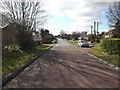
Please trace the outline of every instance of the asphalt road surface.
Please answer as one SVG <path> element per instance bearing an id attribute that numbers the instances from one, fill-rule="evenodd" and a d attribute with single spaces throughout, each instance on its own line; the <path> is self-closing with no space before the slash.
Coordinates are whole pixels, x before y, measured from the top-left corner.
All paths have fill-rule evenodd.
<path id="1" fill-rule="evenodd" d="M 28 67 L 22 72 L 9 82 L 4 88 L 118 88 L 118 83 L 119 85 L 118 78 L 118 71 L 111 68 L 110 66 L 106 65 L 100 61 L 90 56 L 84 52 L 81 52 L 79 47 L 76 47 L 61 39 L 59 39 L 58 43 L 49 51 L 42 57 L 38 59 L 32 64 Z"/>

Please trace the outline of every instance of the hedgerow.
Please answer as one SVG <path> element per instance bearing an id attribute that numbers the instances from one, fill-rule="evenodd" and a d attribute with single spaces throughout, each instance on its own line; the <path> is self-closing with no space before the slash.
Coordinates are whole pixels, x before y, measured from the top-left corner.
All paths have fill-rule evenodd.
<path id="1" fill-rule="evenodd" d="M 112 39 L 102 39 L 100 43 L 100 45 L 103 51 L 108 53 L 109 54 L 116 54 L 120 55 L 120 39 L 114 39 L 116 38 Z"/>

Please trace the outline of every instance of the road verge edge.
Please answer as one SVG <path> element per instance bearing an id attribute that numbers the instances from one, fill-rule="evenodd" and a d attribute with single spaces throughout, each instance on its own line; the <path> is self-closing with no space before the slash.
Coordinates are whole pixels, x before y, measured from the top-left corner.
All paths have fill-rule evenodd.
<path id="1" fill-rule="evenodd" d="M 16 76 L 26 68 L 39 58 L 41 57 L 51 49 L 54 45 L 51 46 L 51 47 L 46 50 L 43 51 L 43 53 L 41 53 L 37 56 L 34 58 L 30 60 L 25 64 L 11 73 L 6 77 L 3 79 L 2 80 L 2 87 L 5 85 Z"/>
<path id="2" fill-rule="evenodd" d="M 97 59 L 107 65 L 108 65 L 117 70 L 120 70 L 120 68 L 104 60 L 99 58 L 98 57 L 94 55 L 89 53 L 90 52 L 85 52 L 84 50 L 80 49 L 81 51 L 88 54 L 88 55 L 93 57 Z"/>

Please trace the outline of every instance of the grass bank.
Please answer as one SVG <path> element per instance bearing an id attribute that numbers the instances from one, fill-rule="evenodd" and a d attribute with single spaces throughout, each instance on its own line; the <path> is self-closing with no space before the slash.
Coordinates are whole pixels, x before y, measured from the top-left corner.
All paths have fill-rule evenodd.
<path id="1" fill-rule="evenodd" d="M 44 45 L 36 45 L 35 47 L 30 49 L 31 48 L 24 50 L 18 49 L 14 50 L 10 50 L 9 48 L 9 50 L 5 50 L 3 54 L 2 70 L 2 78 L 3 78 L 10 74 L 10 73 L 24 65 L 30 60 L 34 58 L 36 57 L 34 56 L 40 55 L 38 54 L 43 53 L 41 52 L 48 49 L 52 46 Z"/>
<path id="2" fill-rule="evenodd" d="M 74 40 L 70 40 L 64 39 L 67 41 L 71 43 L 72 44 L 77 44 L 78 42 L 78 40 L 72 41 Z"/>
<path id="3" fill-rule="evenodd" d="M 98 57 L 99 58 L 100 58 L 110 63 L 115 65 L 116 66 L 120 66 L 120 58 L 116 57 L 118 56 L 113 55 L 109 55 L 105 53 L 102 52 L 101 48 L 99 43 L 98 43 L 94 45 L 96 45 L 96 46 L 90 49 L 88 52 Z"/>
<path id="4" fill-rule="evenodd" d="M 100 46 L 100 43 L 91 43 L 89 40 L 88 44 L 89 42 L 89 45 Z"/>

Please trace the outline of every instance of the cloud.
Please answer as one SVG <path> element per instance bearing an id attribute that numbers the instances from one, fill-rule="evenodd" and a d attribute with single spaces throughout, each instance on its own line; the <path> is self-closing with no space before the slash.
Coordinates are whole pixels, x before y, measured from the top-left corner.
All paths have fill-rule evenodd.
<path id="1" fill-rule="evenodd" d="M 91 0 L 93 2 L 118 2 L 120 0 Z M 12 1 L 17 2 L 17 0 L 0 0 L 3 2 Z M 31 2 L 40 1 L 42 0 L 30 0 Z M 86 2 L 91 1 L 89 0 L 84 0 L 82 1 L 88 1 Z M 53 1 L 57 1 L 59 0 L 55 0 Z M 52 0 L 48 0 L 50 1 Z M 66 0 L 64 0 L 64 1 L 65 1 Z M 73 1 L 74 3 L 74 0 Z M 78 0 L 78 1 L 79 1 L 80 0 Z"/>
<path id="2" fill-rule="evenodd" d="M 71 32 L 75 30 L 83 31 L 87 30 L 85 31 L 90 31 L 88 30 L 93 23 L 94 21 L 98 21 L 99 20 L 100 22 L 100 18 L 102 18 L 104 16 L 105 12 L 103 10 L 109 6 L 110 2 L 107 1 L 114 1 L 112 0 L 103 0 L 105 2 L 101 2 L 102 0 L 90 0 L 92 1 L 86 0 L 48 0 L 48 4 L 49 3 L 47 7 L 46 7 L 48 12 L 52 15 L 55 16 L 53 15 L 61 17 L 66 17 L 73 20 L 74 21 L 70 22 L 68 28 L 64 28 L 67 30 L 69 31 L 67 32 Z"/>
<path id="3" fill-rule="evenodd" d="M 47 28 L 50 32 L 51 33 L 54 35 L 59 35 L 61 30 L 60 26 L 56 24 L 48 24 L 44 26 L 46 30 Z"/>
<path id="4" fill-rule="evenodd" d="M 46 28 L 51 29 L 51 32 L 56 33 L 58 33 L 59 30 L 57 29 L 61 28 L 67 30 L 70 34 L 70 32 L 79 30 L 80 31 L 90 31 L 88 30 L 93 23 L 93 21 L 99 20 L 100 22 L 100 18 L 104 16 L 104 11 L 101 11 L 104 9 L 109 7 L 107 6 L 111 3 L 109 2 L 118 1 L 120 0 L 43 0 L 41 1 L 45 1 L 44 2 L 46 6 L 44 7 L 49 14 L 53 16 L 63 17 L 67 17 L 67 18 L 72 20 L 73 21 L 69 22 L 69 26 L 67 28 L 61 27 L 57 23 L 53 25 L 54 24 L 49 24 L 49 20 L 48 23 L 46 26 Z M 36 1 L 38 0 L 31 0 L 31 2 Z M 11 1 L 9 0 L 1 0 L 4 1 Z M 10 0 L 12 1 L 14 0 L 12 0 Z M 0 11 L 2 11 L 1 9 Z M 52 18 L 51 20 L 53 20 Z M 16 1 L 18 0 L 15 0 Z"/>

